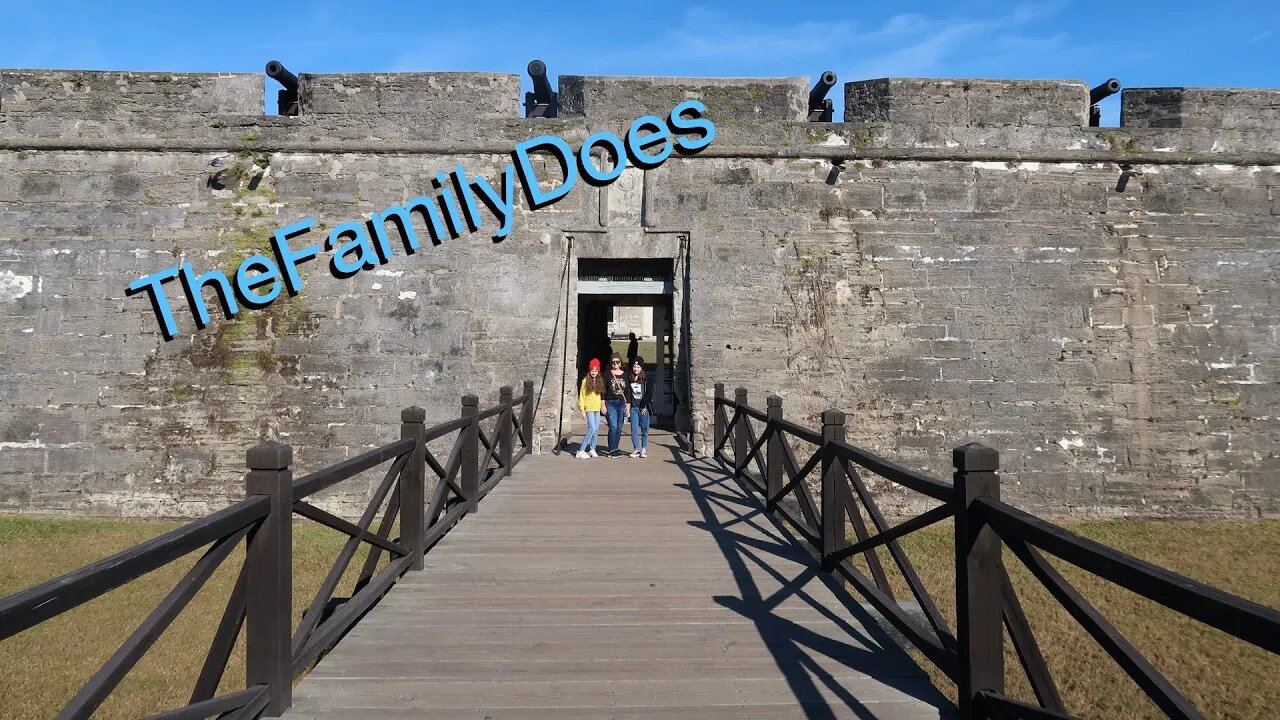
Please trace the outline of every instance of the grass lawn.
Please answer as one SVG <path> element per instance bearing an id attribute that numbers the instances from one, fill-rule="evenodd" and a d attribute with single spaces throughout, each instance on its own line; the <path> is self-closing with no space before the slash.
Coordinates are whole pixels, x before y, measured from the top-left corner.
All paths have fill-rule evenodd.
<path id="1" fill-rule="evenodd" d="M 201 555 L 201 550 L 0 643 L 0 715 L 7 720 L 52 718 L 119 646 Z M 136 718 L 186 704 L 243 559 L 243 541 L 101 707 L 95 718 Z M 132 520 L 67 519 L 0 517 L 0 598 L 52 578 L 177 527 L 183 523 Z M 294 525 L 294 601 L 295 625 L 344 543 L 346 535 L 305 521 Z M 244 688 L 243 632 L 221 683 L 220 694 Z M 348 595 L 365 554 L 361 549 L 339 588 L 338 595 Z M 385 552 L 380 567 L 387 564 Z"/>
<path id="2" fill-rule="evenodd" d="M 646 366 L 653 366 L 657 357 L 657 344 L 656 340 L 640 340 L 637 344 L 637 353 L 645 360 Z M 629 339 L 612 339 L 611 344 L 613 351 L 619 354 L 625 361 L 627 358 L 627 352 L 629 345 Z"/>
<path id="3" fill-rule="evenodd" d="M 1269 718 L 1280 705 L 1280 658 L 1182 618 L 1150 602 L 1058 564 L 1068 579 L 1210 718 Z M 6 720 L 52 717 L 158 602 L 198 553 L 0 643 L 0 707 Z M 1162 523 L 1129 521 L 1069 525 L 1076 532 L 1271 607 L 1280 606 L 1280 523 Z M 1162 717 L 1133 684 L 1019 564 L 1008 554 L 1005 560 L 1069 710 L 1085 718 Z M 0 517 L 0 596 L 11 594 L 178 526 L 175 522 Z M 132 718 L 185 704 L 243 555 L 238 550 L 123 682 L 95 718 Z M 951 528 L 940 527 L 906 536 L 902 544 L 944 612 L 954 622 Z M 346 537 L 309 523 L 294 525 L 295 615 L 300 615 Z M 1010 693 L 1017 697 L 1032 698 L 1015 657 L 1006 650 Z M 236 650 L 223 683 L 223 692 L 243 687 L 243 646 Z M 932 670 L 935 683 L 949 695 L 955 695 L 949 682 Z M 899 598 L 908 596 L 899 578 Z M 351 577 L 339 588 L 350 590 Z"/>
<path id="4" fill-rule="evenodd" d="M 1053 565 L 1208 718 L 1271 718 L 1280 711 L 1280 658 L 1228 635 L 1188 619 L 1128 591 L 1055 560 Z M 1063 524 L 1076 533 L 1266 606 L 1280 608 L 1280 522 L 1165 522 L 1111 521 Z M 1068 711 L 1084 718 L 1161 718 L 1165 717 L 1100 647 L 1007 549 L 1004 561 Z M 954 585 L 952 529 L 948 524 L 908 535 L 900 542 L 945 616 L 954 628 Z M 1006 692 L 1019 699 L 1034 703 L 1034 696 L 1005 633 Z M 914 654 L 938 687 L 955 700 L 954 686 L 921 655 Z M 911 597 L 896 571 L 885 565 L 899 599 Z M 885 552 L 880 561 L 891 562 Z"/>

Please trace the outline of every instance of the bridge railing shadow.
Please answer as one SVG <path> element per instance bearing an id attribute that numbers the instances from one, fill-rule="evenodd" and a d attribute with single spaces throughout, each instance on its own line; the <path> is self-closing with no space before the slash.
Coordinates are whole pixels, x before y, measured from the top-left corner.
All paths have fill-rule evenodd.
<path id="1" fill-rule="evenodd" d="M 423 556 L 532 451 L 534 382 L 525 380 L 522 395 L 514 396 L 511 386 L 501 388 L 496 406 L 481 409 L 476 395 L 463 395 L 459 418 L 427 428 L 425 409 L 412 406 L 401 411 L 400 439 L 294 480 L 291 446 L 269 441 L 247 450 L 246 498 L 224 509 L 94 563 L 0 600 L 0 641 L 64 613 L 206 547 L 204 554 L 89 681 L 70 699 L 57 718 L 71 720 L 91 717 L 244 540 L 245 555 L 186 706 L 149 716 L 148 720 L 216 717 L 240 720 L 279 715 L 291 705 L 292 681 L 328 652 L 386 593 L 405 572 L 424 568 Z M 293 523 L 296 515 L 337 531 L 348 537 L 295 628 L 293 622 Z M 386 470 L 356 523 L 338 516 L 308 501 L 320 492 L 384 466 Z M 240 636 L 245 640 L 245 689 L 217 694 Z M 445 463 L 432 454 L 429 442 L 454 438 Z M 366 554 L 357 572 L 353 564 L 361 548 Z M 428 498 L 427 469 L 436 476 Z M 350 595 L 337 594 L 350 581 Z"/>
<path id="2" fill-rule="evenodd" d="M 1171 717 L 1200 718 L 1198 710 L 1043 557 L 1046 553 L 1181 614 L 1275 654 L 1280 654 L 1280 612 L 1248 601 L 1079 536 L 1000 501 L 999 458 L 996 450 L 974 442 L 953 449 L 954 475 L 950 483 L 905 468 L 845 441 L 845 415 L 836 409 L 823 412 L 820 432 L 783 419 L 782 398 L 769 396 L 766 411 L 749 406 L 746 388 L 736 388 L 733 399 L 726 398 L 723 383 L 715 384 L 713 454 L 747 495 L 764 505 L 732 522 L 764 514 L 814 552 L 824 578 L 838 577 L 847 582 L 888 625 L 955 684 L 961 718 L 1071 718 L 1004 566 L 1003 550 L 1006 546 L 1163 713 Z M 955 632 L 940 610 L 897 540 L 949 518 L 954 518 Z M 940 504 L 897 524 L 888 523 L 862 474 L 873 475 Z M 1036 701 L 1028 703 L 1005 694 L 1005 630 Z M 923 619 L 914 618 L 897 599 L 885 568 L 892 567 L 913 598 Z M 763 548 L 724 545 L 740 565 Z M 707 504 L 726 502 L 691 478 L 689 487 Z M 743 610 L 756 613 L 769 603 L 743 595 Z M 814 448 L 802 465 L 791 445 Z M 771 632 L 780 624 L 762 615 L 762 627 Z M 714 533 L 731 532 L 708 525 Z M 798 683 L 812 683 L 792 673 Z"/>
<path id="3" fill-rule="evenodd" d="M 830 671 L 831 665 L 840 665 L 937 708 L 942 716 L 954 710 L 949 701 L 925 681 L 923 674 L 875 619 L 834 577 L 823 571 L 792 529 L 768 512 L 746 485 L 709 459 L 690 460 L 673 448 L 674 461 L 688 481 L 680 486 L 689 490 L 703 518 L 690 524 L 709 533 L 724 556 L 740 594 L 715 596 L 715 602 L 751 621 L 808 718 L 823 720 L 837 717 L 822 690 L 862 718 L 877 718 L 876 713 Z M 786 603 L 815 613 L 847 637 L 839 640 L 780 614 L 780 606 Z M 834 597 L 848 613 L 836 613 L 824 599 Z M 759 579 L 768 578 L 768 594 Z M 750 533 L 739 532 L 738 526 L 750 527 Z"/>

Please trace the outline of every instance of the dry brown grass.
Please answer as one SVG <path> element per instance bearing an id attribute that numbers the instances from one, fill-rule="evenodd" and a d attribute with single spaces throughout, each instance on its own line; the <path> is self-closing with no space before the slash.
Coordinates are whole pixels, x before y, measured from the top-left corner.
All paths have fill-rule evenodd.
<path id="1" fill-rule="evenodd" d="M 0 714 L 7 720 L 24 720 L 53 717 L 158 603 L 201 554 L 197 552 L 0 643 Z M 94 718 L 135 718 L 186 704 L 244 556 L 242 543 L 107 700 Z M 180 522 L 0 517 L 0 596 L 6 596 L 79 567 L 179 526 Z M 346 535 L 307 522 L 294 525 L 294 626 L 345 542 Z M 219 692 L 244 688 L 243 634 L 229 664 Z M 338 595 L 348 595 L 365 554 L 361 550 L 339 586 Z M 385 552 L 380 567 L 386 564 Z"/>
<path id="2" fill-rule="evenodd" d="M 1053 565 L 1175 685 L 1209 718 L 1272 718 L 1280 712 L 1280 658 L 1171 611 L 1151 601 L 1055 560 Z M 1111 521 L 1068 524 L 1070 530 L 1148 561 L 1270 607 L 1280 607 L 1280 523 L 1170 522 Z M 1069 712 L 1085 718 L 1159 718 L 1164 717 L 1110 657 L 1082 629 L 1007 549 L 1004 561 Z M 901 544 L 945 616 L 954 628 L 954 584 L 952 527 L 940 526 L 905 537 Z M 1006 683 L 1010 695 L 1034 703 L 1034 698 L 1006 634 Z M 954 700 L 954 686 L 922 656 L 915 654 L 936 685 Z M 902 578 L 886 564 L 899 598 L 910 597 Z M 886 553 L 881 562 L 891 563 Z"/>

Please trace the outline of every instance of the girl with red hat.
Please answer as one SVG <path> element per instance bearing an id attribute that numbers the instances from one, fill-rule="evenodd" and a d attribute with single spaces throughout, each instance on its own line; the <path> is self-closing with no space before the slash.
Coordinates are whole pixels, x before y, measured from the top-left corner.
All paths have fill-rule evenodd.
<path id="1" fill-rule="evenodd" d="M 597 457 L 596 446 L 602 407 L 602 398 L 605 388 L 604 380 L 601 375 L 601 362 L 594 358 L 589 361 L 588 375 L 584 377 L 580 387 L 579 400 L 579 407 L 587 424 L 587 429 L 579 450 L 575 456 L 578 460 L 593 457 Z"/>

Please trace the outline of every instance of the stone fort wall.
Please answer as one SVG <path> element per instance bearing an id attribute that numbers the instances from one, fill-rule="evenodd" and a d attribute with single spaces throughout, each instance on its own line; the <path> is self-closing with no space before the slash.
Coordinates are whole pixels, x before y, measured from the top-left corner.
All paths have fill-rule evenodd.
<path id="1" fill-rule="evenodd" d="M 299 117 L 264 116 L 262 75 L 3 71 L 0 84 L 0 512 L 198 516 L 243 495 L 243 450 L 267 435 L 294 445 L 298 475 L 397 437 L 398 410 L 411 403 L 427 407 L 429 424 L 454 417 L 463 391 L 494 401 L 497 386 L 534 378 L 539 395 L 537 443 L 546 452 L 557 434 L 566 314 L 572 359 L 576 308 L 562 306 L 580 257 L 670 257 L 676 260 L 683 388 L 696 444 L 708 441 L 713 382 L 784 395 L 787 417 L 812 425 L 827 406 L 848 411 L 850 440 L 909 466 L 948 476 L 950 447 L 976 439 L 1000 449 L 1006 499 L 1046 514 L 1280 517 L 1280 253 L 1280 92 L 1183 88 L 1124 90 L 1121 128 L 1087 128 L 1088 88 L 1080 82 L 892 79 L 847 83 L 844 123 L 805 123 L 807 82 L 793 79 L 616 78 L 560 76 L 558 119 L 521 119 L 518 75 L 472 73 L 303 76 Z M 425 192 L 435 173 L 462 164 L 471 175 L 497 176 L 518 141 L 551 133 L 577 145 L 594 130 L 623 131 L 631 120 L 693 97 L 703 99 L 719 133 L 709 149 L 596 189 L 580 183 L 557 205 L 519 214 L 512 237 L 495 245 L 481 231 L 340 281 L 312 262 L 302 295 L 195 332 L 183 304 L 175 310 L 183 333 L 166 344 L 146 300 L 123 293 L 128 282 L 184 259 L 225 270 L 267 246 L 269 232 L 311 215 L 326 229 Z M 350 487 L 328 501 L 340 507 L 369 489 Z M 890 505 L 909 510 L 910 498 L 882 487 Z"/>

